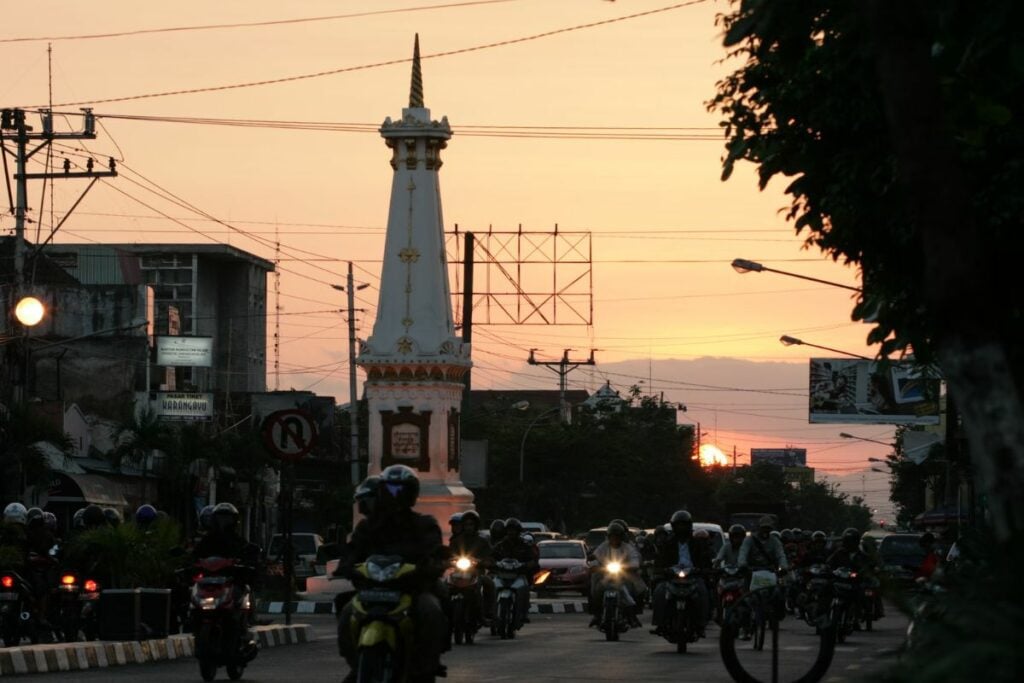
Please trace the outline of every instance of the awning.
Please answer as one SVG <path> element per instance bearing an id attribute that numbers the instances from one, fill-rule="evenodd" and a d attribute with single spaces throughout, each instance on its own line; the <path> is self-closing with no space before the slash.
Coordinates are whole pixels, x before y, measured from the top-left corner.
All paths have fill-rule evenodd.
<path id="1" fill-rule="evenodd" d="M 100 475 L 88 474 L 74 474 L 59 472 L 53 472 L 51 478 L 50 485 L 45 495 L 40 499 L 40 507 L 50 503 L 70 503 L 95 504 L 106 507 L 124 508 L 128 505 L 124 497 L 120 485 Z"/>

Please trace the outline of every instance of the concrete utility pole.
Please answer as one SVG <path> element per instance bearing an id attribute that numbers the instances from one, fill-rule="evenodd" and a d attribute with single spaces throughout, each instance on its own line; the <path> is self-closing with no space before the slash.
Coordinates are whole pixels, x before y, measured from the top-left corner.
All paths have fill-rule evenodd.
<path id="1" fill-rule="evenodd" d="M 332 285 L 334 289 L 347 292 L 348 325 L 349 337 L 348 351 L 349 369 L 350 411 L 350 478 L 353 486 L 357 486 L 361 478 L 359 459 L 359 442 L 358 397 L 356 363 L 357 340 L 355 322 L 356 311 L 354 294 L 357 289 L 365 289 L 369 284 L 354 285 L 353 262 L 348 262 L 346 286 Z"/>
<path id="2" fill-rule="evenodd" d="M 14 155 L 16 188 L 14 206 L 15 224 L 14 267 L 16 288 L 21 289 L 26 283 L 24 271 L 25 267 L 24 235 L 28 209 L 27 198 L 27 180 L 39 180 L 82 178 L 91 178 L 91 182 L 58 225 L 54 226 L 45 241 L 35 246 L 34 256 L 49 242 L 100 177 L 117 177 L 116 163 L 112 157 L 108 161 L 108 171 L 93 170 L 95 162 L 91 157 L 86 161 L 86 171 L 72 171 L 70 159 L 65 158 L 62 172 L 27 173 L 27 163 L 35 154 L 51 145 L 54 140 L 76 140 L 95 139 L 95 117 L 90 108 L 83 109 L 84 126 L 82 131 L 61 133 L 53 131 L 53 113 L 47 109 L 41 110 L 42 131 L 36 132 L 26 122 L 26 111 L 16 108 L 12 109 L 4 108 L 0 114 L 0 144 L 6 168 L 6 155 Z M 8 150 L 3 141 L 12 137 L 15 141 L 15 151 Z M 37 139 L 41 143 L 33 149 L 29 150 L 29 142 Z"/>
<path id="3" fill-rule="evenodd" d="M 571 411 L 565 397 L 567 386 L 567 374 L 583 365 L 591 366 L 596 365 L 593 348 L 590 352 L 589 358 L 584 361 L 571 361 L 568 356 L 570 349 L 565 349 L 562 358 L 557 361 L 538 361 L 535 357 L 535 349 L 531 349 L 528 360 L 528 364 L 548 367 L 559 376 L 560 403 L 562 423 L 571 424 Z"/>

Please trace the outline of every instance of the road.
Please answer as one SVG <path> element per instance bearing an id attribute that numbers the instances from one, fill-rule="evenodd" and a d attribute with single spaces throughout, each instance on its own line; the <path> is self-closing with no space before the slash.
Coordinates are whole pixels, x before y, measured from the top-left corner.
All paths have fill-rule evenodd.
<path id="1" fill-rule="evenodd" d="M 502 641 L 482 632 L 474 646 L 459 646 L 444 656 L 450 672 L 447 681 L 458 683 L 485 681 L 526 681 L 547 683 L 573 681 L 730 681 L 718 654 L 718 630 L 711 626 L 707 639 L 691 645 L 688 654 L 676 655 L 674 646 L 642 629 L 630 631 L 617 643 L 606 642 L 602 633 L 587 628 L 588 616 L 579 614 L 536 615 L 514 641 Z M 337 683 L 348 670 L 335 650 L 333 616 L 311 615 L 294 620 L 313 624 L 318 640 L 310 644 L 264 650 L 246 671 L 245 681 L 289 682 L 326 681 Z M 869 633 L 856 633 L 843 645 L 838 646 L 831 669 L 824 680 L 833 683 L 863 680 L 892 660 L 905 632 L 906 620 L 893 611 Z M 35 675 L 28 679 L 32 683 L 47 681 L 144 681 L 155 683 L 199 680 L 198 666 L 193 659 L 62 674 Z M 783 680 L 792 680 L 810 664 L 814 642 L 809 627 L 787 618 L 780 642 Z M 750 670 L 769 660 L 770 652 L 754 653 L 743 643 L 741 659 Z M 217 680 L 228 680 L 222 669 Z"/>

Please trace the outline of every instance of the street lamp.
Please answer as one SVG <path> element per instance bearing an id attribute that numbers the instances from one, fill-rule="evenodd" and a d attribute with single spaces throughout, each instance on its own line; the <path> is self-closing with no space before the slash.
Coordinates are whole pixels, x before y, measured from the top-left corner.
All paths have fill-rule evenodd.
<path id="1" fill-rule="evenodd" d="M 782 335 L 779 340 L 784 346 L 800 345 L 804 345 L 864 360 L 872 360 L 865 356 L 824 346 L 807 342 L 797 338 L 787 335 Z"/>
<path id="2" fill-rule="evenodd" d="M 878 444 L 889 447 L 892 447 L 893 444 L 873 439 L 858 436 L 843 432 L 838 434 L 842 438 L 849 439 L 853 439 L 870 442 Z"/>
<path id="3" fill-rule="evenodd" d="M 18 301 L 15 307 L 15 316 L 19 323 L 26 327 L 33 327 L 40 323 L 45 314 L 45 306 L 38 298 L 30 296 L 25 296 Z"/>
<path id="4" fill-rule="evenodd" d="M 524 433 L 521 441 L 519 457 L 519 480 L 521 484 L 524 482 L 524 461 L 525 445 L 527 437 L 533 427 L 543 418 L 553 413 L 561 410 L 560 406 L 546 410 L 533 419 L 526 429 Z"/>
<path id="5" fill-rule="evenodd" d="M 836 287 L 847 289 L 852 291 L 861 292 L 861 288 L 851 286 L 826 280 L 775 269 L 763 265 L 763 264 L 745 259 L 737 258 L 731 262 L 732 267 L 739 273 L 744 274 L 750 272 L 771 272 Z"/>

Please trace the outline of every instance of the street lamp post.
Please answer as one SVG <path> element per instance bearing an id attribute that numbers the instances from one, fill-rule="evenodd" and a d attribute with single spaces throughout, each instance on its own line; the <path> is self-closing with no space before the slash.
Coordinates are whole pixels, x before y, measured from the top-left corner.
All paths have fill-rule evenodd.
<path id="1" fill-rule="evenodd" d="M 771 272 L 836 287 L 847 289 L 852 291 L 861 292 L 861 288 L 803 275 L 775 269 L 763 265 L 763 264 L 745 259 L 737 258 L 732 261 L 731 266 L 738 272 L 742 274 L 750 272 Z"/>
<path id="2" fill-rule="evenodd" d="M 779 340 L 784 346 L 800 345 L 804 345 L 855 358 L 866 360 L 872 360 L 865 356 L 808 342 L 788 335 L 782 335 Z"/>
<path id="3" fill-rule="evenodd" d="M 553 413 L 561 410 L 561 406 L 549 409 L 543 412 L 533 419 L 524 432 L 521 442 L 519 456 L 519 480 L 521 484 L 524 482 L 524 461 L 525 445 L 528 435 L 533 427 L 543 418 Z"/>
<path id="4" fill-rule="evenodd" d="M 854 435 L 844 432 L 838 434 L 841 438 L 848 439 L 854 439 L 878 444 L 889 447 L 894 445 L 891 443 Z"/>

